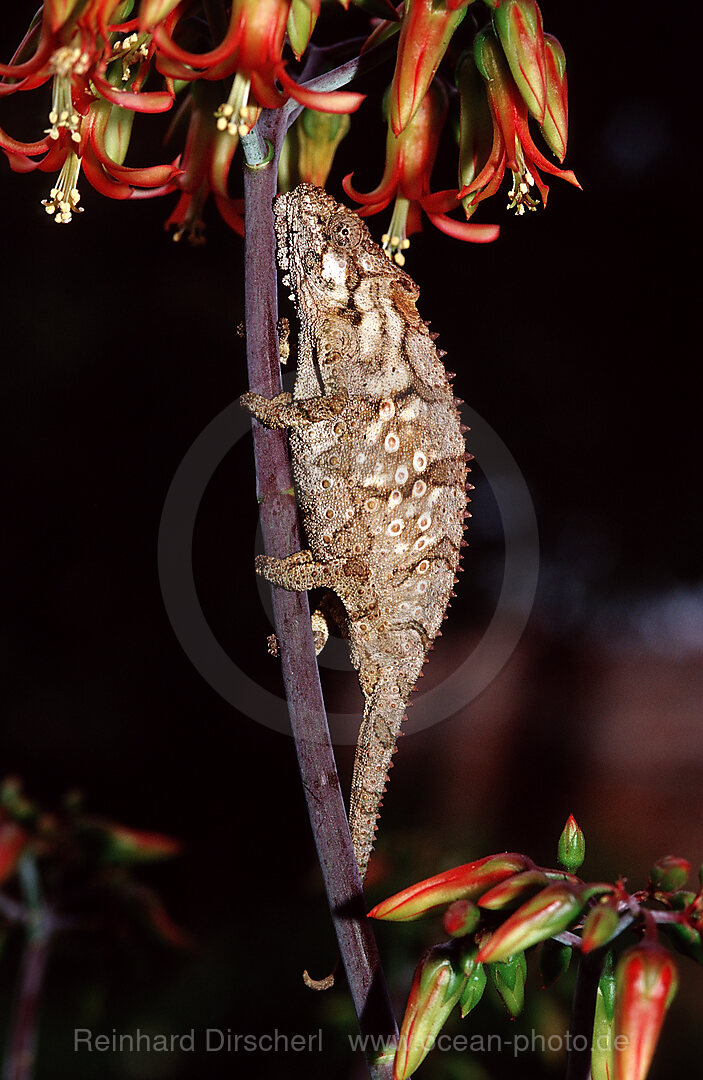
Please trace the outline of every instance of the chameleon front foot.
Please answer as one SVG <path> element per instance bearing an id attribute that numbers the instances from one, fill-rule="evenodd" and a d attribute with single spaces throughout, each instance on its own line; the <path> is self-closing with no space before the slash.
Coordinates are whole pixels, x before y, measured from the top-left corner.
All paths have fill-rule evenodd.
<path id="1" fill-rule="evenodd" d="M 258 394 L 247 392 L 240 397 L 240 404 L 265 426 L 271 428 L 284 428 L 288 426 L 288 413 L 292 399 L 290 393 L 284 392 L 270 400 Z"/>
<path id="2" fill-rule="evenodd" d="M 305 550 L 290 555 L 282 559 L 266 556 L 257 556 L 255 563 L 256 572 L 272 584 L 292 591 L 305 591 L 320 587 L 333 587 L 337 579 L 337 564 L 316 562 L 310 551 Z"/>

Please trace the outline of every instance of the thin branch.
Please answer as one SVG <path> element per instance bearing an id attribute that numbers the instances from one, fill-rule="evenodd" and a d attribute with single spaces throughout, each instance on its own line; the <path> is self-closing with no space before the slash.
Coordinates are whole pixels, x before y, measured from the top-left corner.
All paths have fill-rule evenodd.
<path id="1" fill-rule="evenodd" d="M 27 854 L 20 862 L 18 869 L 23 895 L 26 905 L 26 942 L 22 958 L 6 1053 L 3 1065 L 3 1080 L 31 1080 L 34 1070 L 38 1030 L 39 1011 L 50 942 L 54 926 L 52 915 L 43 905 L 36 863 L 33 856 Z"/>
<path id="2" fill-rule="evenodd" d="M 305 796 L 340 951 L 362 1035 L 376 1036 L 392 1047 L 397 1042 L 397 1032 L 376 945 L 363 905 L 363 898 L 325 714 L 312 635 L 307 594 L 272 589 L 275 627 L 280 647 L 283 678 Z M 261 134 L 274 145 L 274 160 L 263 166 L 245 169 L 245 268 L 246 335 L 250 388 L 270 398 L 281 391 L 280 367 L 277 338 L 277 286 L 272 206 L 276 190 L 277 159 L 287 119 L 280 111 L 263 114 L 259 122 Z M 302 547 L 285 434 L 265 429 L 254 421 L 253 432 L 261 526 L 267 554 L 282 557 Z M 385 1080 L 391 1075 L 392 1061 L 379 1064 L 369 1052 L 369 1070 L 374 1080 Z"/>
<path id="3" fill-rule="evenodd" d="M 571 1035 L 565 1080 L 586 1080 L 590 1077 L 591 1053 L 597 991 L 607 952 L 607 946 L 580 956 L 573 1002 L 570 1030 Z"/>

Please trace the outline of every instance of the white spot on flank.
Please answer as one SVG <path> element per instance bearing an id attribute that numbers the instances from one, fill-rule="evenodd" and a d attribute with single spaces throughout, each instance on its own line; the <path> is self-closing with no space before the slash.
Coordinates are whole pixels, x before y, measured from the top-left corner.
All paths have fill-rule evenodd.
<path id="1" fill-rule="evenodd" d="M 398 505 L 399 505 L 402 500 L 402 495 L 400 491 L 395 488 L 391 493 L 388 502 L 389 508 L 393 508 Z"/>
<path id="2" fill-rule="evenodd" d="M 409 474 L 407 468 L 404 466 L 400 466 L 396 471 L 395 475 L 395 479 L 397 484 L 402 485 L 407 481 Z"/>
<path id="3" fill-rule="evenodd" d="M 395 405 L 393 401 L 389 399 L 385 399 L 380 402 L 379 410 L 381 417 L 385 420 L 390 420 L 395 414 Z"/>
<path id="4" fill-rule="evenodd" d="M 402 531 L 404 527 L 404 524 L 401 519 L 394 519 L 389 525 L 387 530 L 390 535 L 399 535 Z"/>
<path id="5" fill-rule="evenodd" d="M 413 467 L 416 472 L 422 472 L 426 469 L 428 462 L 427 457 L 423 451 L 417 451 L 413 458 Z"/>
<path id="6" fill-rule="evenodd" d="M 407 406 L 399 413 L 399 419 L 403 421 L 411 421 L 415 419 L 417 415 L 416 409 L 412 406 Z"/>
<path id="7" fill-rule="evenodd" d="M 417 523 L 418 527 L 421 531 L 425 531 L 431 526 L 432 522 L 430 515 L 425 513 L 419 518 Z"/>
<path id="8" fill-rule="evenodd" d="M 386 436 L 384 445 L 387 452 L 390 453 L 394 453 L 399 449 L 400 441 L 396 433 L 391 432 Z"/>
<path id="9" fill-rule="evenodd" d="M 414 485 L 412 491 L 412 495 L 415 497 L 422 497 L 425 493 L 427 489 L 427 486 L 423 480 L 417 480 Z"/>
<path id="10" fill-rule="evenodd" d="M 419 574 L 425 574 L 429 568 L 429 564 L 427 560 L 423 559 L 419 564 L 418 562 L 416 569 Z"/>

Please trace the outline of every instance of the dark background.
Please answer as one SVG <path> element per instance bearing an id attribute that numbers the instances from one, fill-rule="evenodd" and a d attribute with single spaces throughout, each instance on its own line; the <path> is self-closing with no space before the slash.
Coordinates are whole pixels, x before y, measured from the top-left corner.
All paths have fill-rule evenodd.
<path id="1" fill-rule="evenodd" d="M 231 708 L 200 678 L 179 647 L 161 604 L 155 543 L 164 499 L 177 465 L 205 425 L 246 388 L 244 345 L 234 330 L 242 318 L 242 243 L 210 212 L 206 247 L 174 246 L 162 226 L 176 199 L 110 204 L 81 182 L 83 213 L 65 228 L 51 224 L 40 204 L 52 182 L 45 174 L 15 175 L 2 167 L 4 492 L 3 714 L 0 771 L 22 776 L 28 791 L 51 807 L 69 787 L 83 790 L 89 809 L 137 827 L 161 830 L 184 841 L 183 857 L 143 874 L 199 943 L 194 955 L 174 954 L 143 938 L 59 943 L 53 958 L 43 1015 L 38 1077 L 206 1076 L 353 1073 L 345 1035 L 355 1027 L 344 988 L 313 999 L 299 981 L 303 966 L 323 974 L 335 951 L 289 738 Z M 507 847 L 553 865 L 558 834 L 569 811 L 584 825 L 589 855 L 583 872 L 594 879 L 623 874 L 642 886 L 652 859 L 671 850 L 697 864 L 703 857 L 700 689 L 703 683 L 698 359 L 692 337 L 693 275 L 688 260 L 695 207 L 683 197 L 684 141 L 694 139 L 681 106 L 678 24 L 622 4 L 599 10 L 552 1 L 543 5 L 546 26 L 567 48 L 571 96 L 571 141 L 567 162 L 583 183 L 583 194 L 555 179 L 548 209 L 520 220 L 504 213 L 504 189 L 477 216 L 503 225 L 501 239 L 491 247 L 462 245 L 430 230 L 413 240 L 406 267 L 422 286 L 421 311 L 439 331 L 459 392 L 510 447 L 535 501 L 542 551 L 538 597 L 528 631 L 501 676 L 457 717 L 403 741 L 386 804 L 370 891 L 373 901 L 429 873 Z M 264 649 L 269 623 L 260 605 L 252 568 L 257 511 L 249 440 L 225 458 L 205 493 L 195 535 L 194 567 L 203 609 L 224 648 L 248 674 L 275 690 L 280 675 Z M 76 1025 L 101 1030 L 323 1032 L 323 1054 L 73 1055 L 70 1042 Z M 440 681 L 478 642 L 493 609 L 501 575 L 502 541 L 496 509 L 478 464 L 471 546 L 453 616 L 427 676 Z M 681 959 L 682 984 L 652 1076 L 683 1075 L 700 1048 L 701 971 Z M 384 130 L 373 100 L 355 121 L 327 188 L 340 197 L 339 177 L 352 170 L 362 191 L 381 178 Z M 437 1055 L 424 1072 L 440 1077 L 559 1076 L 564 1065 L 557 1055 L 493 1058 Z M 436 924 L 379 929 L 379 940 L 399 1012 L 421 944 L 438 938 Z M 17 138 L 38 138 L 48 106 L 48 87 L 2 105 L 0 122 Z M 520 1030 L 564 1028 L 569 988 L 548 999 L 535 990 Z M 355 709 L 361 702 L 351 673 L 323 679 L 335 708 Z M 17 4 L 2 32 L 6 57 L 34 6 Z M 0 973 L 6 1016 L 17 957 L 11 946 Z M 473 1029 L 496 1030 L 504 1021 L 489 1000 Z M 340 768 L 347 787 L 352 750 L 340 749 Z M 388 226 L 383 214 L 370 222 L 377 236 Z M 159 145 L 139 160 L 163 160 Z"/>

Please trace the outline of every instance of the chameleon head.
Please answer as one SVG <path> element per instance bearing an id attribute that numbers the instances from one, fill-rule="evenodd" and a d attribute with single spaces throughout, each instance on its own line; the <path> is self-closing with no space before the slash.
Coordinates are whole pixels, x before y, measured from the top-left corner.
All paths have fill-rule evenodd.
<path id="1" fill-rule="evenodd" d="M 367 228 L 357 214 L 338 203 L 323 190 L 303 183 L 295 189 L 279 196 L 275 201 L 274 208 L 279 266 L 289 275 L 289 281 L 302 314 L 318 314 L 324 310 L 332 311 L 345 306 L 362 277 L 389 274 L 389 261 L 371 238 Z"/>

